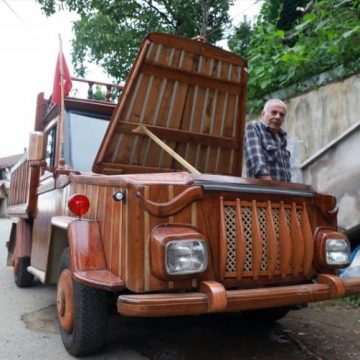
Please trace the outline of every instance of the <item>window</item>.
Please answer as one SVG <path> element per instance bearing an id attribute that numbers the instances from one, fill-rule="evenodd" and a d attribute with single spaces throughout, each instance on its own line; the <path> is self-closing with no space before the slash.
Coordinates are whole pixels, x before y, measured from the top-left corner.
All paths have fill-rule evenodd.
<path id="1" fill-rule="evenodd" d="M 46 145 L 45 158 L 47 166 L 55 167 L 55 163 L 56 137 L 56 127 L 54 126 L 47 132 L 46 137 Z"/>

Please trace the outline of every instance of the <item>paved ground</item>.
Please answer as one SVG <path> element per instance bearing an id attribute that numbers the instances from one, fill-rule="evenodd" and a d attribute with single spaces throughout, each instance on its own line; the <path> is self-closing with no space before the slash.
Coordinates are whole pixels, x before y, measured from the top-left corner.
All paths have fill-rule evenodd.
<path id="1" fill-rule="evenodd" d="M 351 360 L 360 359 L 360 310 L 342 306 L 323 304 L 313 306 L 300 311 L 295 311 L 271 327 L 247 323 L 239 316 L 224 315 L 159 319 L 134 319 L 115 316 L 110 319 L 109 332 L 105 348 L 98 354 L 85 358 L 100 360 L 130 359 L 179 360 L 205 359 L 224 360 L 274 360 L 278 359 L 305 360 Z M 14 283 L 12 269 L 5 266 L 6 257 L 5 244 L 9 234 L 10 224 L 9 220 L 0 220 L 0 360 L 13 360 L 17 359 L 32 360 L 59 360 L 72 359 L 64 349 L 58 331 L 55 307 L 55 287 L 38 284 L 28 289 L 18 289 Z"/>

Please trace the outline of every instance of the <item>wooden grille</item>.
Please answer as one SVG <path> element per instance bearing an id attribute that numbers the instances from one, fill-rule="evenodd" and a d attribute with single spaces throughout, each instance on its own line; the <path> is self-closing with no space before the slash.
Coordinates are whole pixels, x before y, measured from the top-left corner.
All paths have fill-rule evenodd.
<path id="1" fill-rule="evenodd" d="M 296 276 L 303 272 L 307 276 L 311 270 L 313 251 L 313 237 L 305 204 L 297 204 L 293 202 L 289 204 L 265 202 L 247 201 L 225 201 L 221 199 L 220 206 L 223 228 L 221 238 L 223 262 L 219 262 L 224 265 L 221 271 L 224 278 L 236 278 L 251 277 L 256 278 L 265 276 L 271 278 L 275 275 L 285 276 L 290 275 Z"/>

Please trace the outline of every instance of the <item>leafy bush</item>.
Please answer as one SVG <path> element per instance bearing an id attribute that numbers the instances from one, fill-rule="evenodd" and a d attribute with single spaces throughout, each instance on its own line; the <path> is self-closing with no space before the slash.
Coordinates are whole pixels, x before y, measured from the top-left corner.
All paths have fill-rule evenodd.
<path id="1" fill-rule="evenodd" d="M 297 9 L 303 12 L 303 16 L 296 22 L 294 27 L 287 31 L 279 29 L 277 22 L 266 22 L 259 19 L 252 32 L 249 47 L 247 51 L 249 68 L 249 83 L 248 96 L 249 112 L 256 112 L 268 94 L 280 89 L 303 81 L 315 75 L 338 67 L 347 69 L 341 72 L 341 76 L 356 72 L 360 68 L 355 65 L 360 55 L 360 0 L 318 0 L 309 2 L 307 8 Z M 233 44 L 235 39 L 232 38 L 231 47 L 236 53 L 237 49 Z"/>

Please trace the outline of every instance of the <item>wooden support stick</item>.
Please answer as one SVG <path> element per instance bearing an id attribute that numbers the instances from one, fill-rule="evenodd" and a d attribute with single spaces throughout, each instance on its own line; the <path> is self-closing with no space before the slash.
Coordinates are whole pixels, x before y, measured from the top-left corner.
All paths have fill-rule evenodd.
<path id="1" fill-rule="evenodd" d="M 135 128 L 132 132 L 139 134 L 143 134 L 148 136 L 150 138 L 156 143 L 165 151 L 177 161 L 188 171 L 191 173 L 200 174 L 200 172 L 190 164 L 182 157 L 167 145 L 152 132 L 144 126 L 139 125 L 136 129 Z"/>

